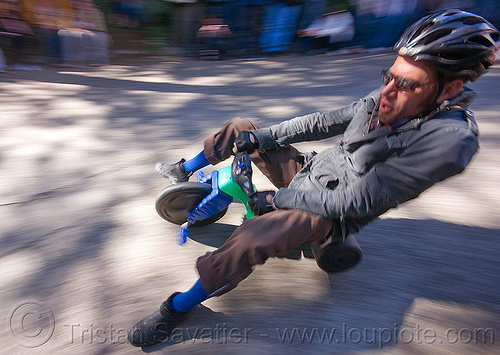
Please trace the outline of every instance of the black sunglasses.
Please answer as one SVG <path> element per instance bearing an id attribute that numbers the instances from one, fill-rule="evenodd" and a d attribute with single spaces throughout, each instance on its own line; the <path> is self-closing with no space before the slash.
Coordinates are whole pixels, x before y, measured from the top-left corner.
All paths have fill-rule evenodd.
<path id="1" fill-rule="evenodd" d="M 396 76 L 392 73 L 391 73 L 389 69 L 385 69 L 381 71 L 382 78 L 384 85 L 388 85 L 393 79 L 398 92 L 399 91 L 403 93 L 409 92 L 408 93 L 414 92 L 417 87 L 421 87 L 431 82 L 421 83 L 417 82 L 413 80 L 402 77 Z"/>

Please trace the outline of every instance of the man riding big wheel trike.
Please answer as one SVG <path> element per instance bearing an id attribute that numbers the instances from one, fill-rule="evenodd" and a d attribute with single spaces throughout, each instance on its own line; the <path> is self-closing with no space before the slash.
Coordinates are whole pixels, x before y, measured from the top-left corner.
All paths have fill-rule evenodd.
<path id="1" fill-rule="evenodd" d="M 198 258 L 195 264 L 200 277 L 187 292 L 174 292 L 162 305 L 159 310 L 137 323 L 129 332 L 130 343 L 135 346 L 147 347 L 165 341 L 173 330 L 185 321 L 197 305 L 209 298 L 225 294 L 250 275 L 254 267 L 265 263 L 268 258 L 285 254 L 302 245 L 311 244 L 318 265 L 328 272 L 345 270 L 357 263 L 361 256 L 361 251 L 352 235 L 390 209 L 415 198 L 435 184 L 463 171 L 478 149 L 478 127 L 469 106 L 477 94 L 464 84 L 482 76 L 495 61 L 495 54 L 500 46 L 500 32 L 482 17 L 459 10 L 446 10 L 424 17 L 408 28 L 394 47 L 397 57 L 390 68 L 382 70 L 382 85 L 363 98 L 339 109 L 297 117 L 269 127 L 261 127 L 246 119 L 233 119 L 205 140 L 203 150 L 193 158 L 172 164 L 158 163 L 156 169 L 162 175 L 170 179 L 175 185 L 164 190 L 157 198 L 157 211 L 166 220 L 182 225 L 181 242 L 186 239 L 190 227 L 213 222 L 222 216 L 234 197 L 247 205 L 247 218 L 219 248 Z M 321 152 L 300 152 L 291 145 L 300 142 L 320 140 L 343 134 L 339 143 Z M 250 160 L 277 188 L 272 191 L 256 191 L 252 183 Z M 216 165 L 235 154 L 232 166 L 204 176 L 199 174 L 196 182 L 186 182 L 192 174 L 209 164 Z"/>
<path id="2" fill-rule="evenodd" d="M 248 152 L 236 152 L 232 165 L 222 169 L 216 170 L 205 176 L 200 170 L 197 176 L 197 182 L 181 182 L 170 186 L 163 190 L 157 197 L 155 205 L 159 215 L 169 222 L 181 225 L 179 233 L 179 244 L 185 243 L 188 236 L 190 226 L 202 226 L 215 222 L 224 216 L 234 199 L 240 200 L 246 207 L 246 219 L 252 218 L 263 213 L 262 207 L 254 199 L 263 197 L 257 196 L 257 192 L 252 182 L 252 171 L 251 162 Z M 360 260 L 362 252 L 353 235 L 349 235 L 345 238 L 335 237 L 334 233 L 321 243 L 315 241 L 311 243 L 311 249 L 319 267 L 328 272 L 336 272 L 345 270 L 354 265 Z M 266 203 L 266 208 L 272 208 L 272 200 Z M 266 192 L 264 196 L 272 196 L 271 192 Z"/>

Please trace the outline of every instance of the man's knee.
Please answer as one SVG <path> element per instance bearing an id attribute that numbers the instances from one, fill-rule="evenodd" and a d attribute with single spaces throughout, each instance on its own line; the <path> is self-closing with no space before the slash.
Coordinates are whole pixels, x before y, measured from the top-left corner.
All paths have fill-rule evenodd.
<path id="1" fill-rule="evenodd" d="M 206 138 L 204 142 L 204 147 L 205 155 L 209 162 L 214 165 L 230 157 L 232 153 L 233 144 L 236 137 L 241 131 L 247 131 L 260 128 L 258 125 L 247 119 L 241 118 L 235 118 L 226 123 L 218 132 Z"/>
<path id="2" fill-rule="evenodd" d="M 232 119 L 228 124 L 233 130 L 237 132 L 245 131 L 249 131 L 260 128 L 259 127 L 259 126 L 250 120 L 245 118 L 235 117 L 237 118 Z"/>

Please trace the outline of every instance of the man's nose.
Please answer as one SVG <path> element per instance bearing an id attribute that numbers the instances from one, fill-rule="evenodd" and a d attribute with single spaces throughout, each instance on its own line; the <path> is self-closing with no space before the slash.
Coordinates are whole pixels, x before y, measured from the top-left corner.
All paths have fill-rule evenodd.
<path id="1" fill-rule="evenodd" d="M 381 94 L 385 96 L 392 97 L 396 96 L 398 91 L 398 90 L 396 87 L 394 79 L 392 79 L 383 89 Z"/>

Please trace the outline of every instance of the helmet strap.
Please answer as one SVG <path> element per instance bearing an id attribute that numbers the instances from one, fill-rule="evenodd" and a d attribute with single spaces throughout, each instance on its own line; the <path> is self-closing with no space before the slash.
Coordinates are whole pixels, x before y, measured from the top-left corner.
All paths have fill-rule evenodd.
<path id="1" fill-rule="evenodd" d="M 434 98 L 433 102 L 436 103 L 437 98 L 439 97 L 442 92 L 443 91 L 445 82 L 443 73 L 439 71 L 438 74 L 438 86 L 435 98 Z"/>
<path id="2" fill-rule="evenodd" d="M 417 116 L 419 118 L 425 117 L 439 106 L 436 101 L 442 92 L 444 88 L 445 81 L 443 73 L 439 71 L 438 74 L 438 84 L 435 96 L 431 104 L 428 109 L 424 111 Z"/>

